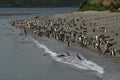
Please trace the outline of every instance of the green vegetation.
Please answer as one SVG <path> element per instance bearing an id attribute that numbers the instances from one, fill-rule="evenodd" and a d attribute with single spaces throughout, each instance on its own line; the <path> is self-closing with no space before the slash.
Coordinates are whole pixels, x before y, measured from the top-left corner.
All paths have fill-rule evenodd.
<path id="1" fill-rule="evenodd" d="M 84 1 L 85 0 L 0 0 L 0 7 L 78 7 L 80 3 Z"/>
<path id="2" fill-rule="evenodd" d="M 88 0 L 88 1 L 83 3 L 83 4 L 80 5 L 80 10 L 82 11 L 91 10 L 102 11 L 106 10 L 115 11 L 119 11 L 118 8 L 120 8 L 120 0 Z"/>

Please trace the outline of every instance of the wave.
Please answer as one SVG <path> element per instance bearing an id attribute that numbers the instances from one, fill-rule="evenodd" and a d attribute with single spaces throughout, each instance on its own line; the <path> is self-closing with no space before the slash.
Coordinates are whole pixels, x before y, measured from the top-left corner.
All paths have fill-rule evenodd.
<path id="1" fill-rule="evenodd" d="M 71 65 L 77 68 L 86 70 L 90 70 L 98 72 L 99 74 L 103 74 L 104 72 L 104 71 L 103 67 L 100 66 L 92 61 L 88 60 L 84 57 L 81 55 L 79 56 L 83 59 L 81 60 L 78 59 L 74 56 L 61 57 L 57 57 L 58 54 L 55 52 L 54 52 L 51 50 L 46 46 L 40 43 L 36 40 L 32 38 L 32 40 L 36 45 L 38 47 L 44 49 L 45 52 L 48 53 L 49 53 L 53 60 L 57 61 L 58 62 L 64 63 L 70 65 Z"/>

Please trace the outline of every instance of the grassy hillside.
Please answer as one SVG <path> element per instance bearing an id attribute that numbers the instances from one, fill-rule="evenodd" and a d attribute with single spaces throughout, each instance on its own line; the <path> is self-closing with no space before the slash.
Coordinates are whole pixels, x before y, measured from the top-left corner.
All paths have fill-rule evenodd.
<path id="1" fill-rule="evenodd" d="M 86 0 L 0 0 L 0 7 L 74 7 L 79 6 L 80 3 Z"/>
<path id="2" fill-rule="evenodd" d="M 118 8 L 120 8 L 120 0 L 89 0 L 87 1 L 82 4 L 81 3 L 80 10 L 96 10 L 101 11 L 106 10 L 115 11 L 119 11 Z"/>

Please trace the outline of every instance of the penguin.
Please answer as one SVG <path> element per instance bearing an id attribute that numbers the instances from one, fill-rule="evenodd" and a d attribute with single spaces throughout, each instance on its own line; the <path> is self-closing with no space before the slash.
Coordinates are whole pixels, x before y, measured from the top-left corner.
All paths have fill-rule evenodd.
<path id="1" fill-rule="evenodd" d="M 76 54 L 76 55 L 79 60 L 83 60 L 82 59 L 79 55 L 80 54 Z"/>

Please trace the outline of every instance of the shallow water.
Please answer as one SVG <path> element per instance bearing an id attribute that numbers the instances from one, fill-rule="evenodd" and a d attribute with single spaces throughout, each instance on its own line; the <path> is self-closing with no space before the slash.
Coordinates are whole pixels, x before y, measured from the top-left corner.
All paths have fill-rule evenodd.
<path id="1" fill-rule="evenodd" d="M 31 16 L 36 16 L 34 14 L 30 15 L 26 15 L 10 16 L 0 16 L 0 80 L 104 80 L 100 77 L 103 75 L 98 75 L 98 72 L 93 70 L 88 70 L 74 68 L 73 65 L 64 64 L 60 62 L 55 61 L 50 57 L 52 56 L 44 56 L 42 55 L 48 53 L 44 50 L 47 49 L 56 53 L 60 53 L 64 52 L 62 50 L 66 49 L 69 51 L 69 48 L 65 48 L 65 45 L 59 42 L 52 40 L 46 39 L 48 38 L 44 38 L 36 39 L 39 37 L 35 37 L 36 40 L 40 40 L 39 41 L 40 44 L 44 44 L 47 48 L 46 48 L 42 46 L 44 48 L 39 48 L 34 41 L 31 40 L 31 36 L 30 35 L 26 36 L 22 35 L 18 35 L 22 32 L 14 27 L 12 27 L 9 23 L 9 21 L 17 19 L 28 18 Z M 51 15 L 61 12 L 59 10 L 64 13 L 65 12 L 73 12 L 76 8 L 74 10 L 69 8 L 69 11 L 66 11 L 66 8 L 56 9 L 54 7 L 53 12 Z M 51 10 L 51 8 L 50 7 L 49 11 L 44 12 L 44 15 L 50 15 L 48 14 Z M 15 13 L 10 10 L 14 10 L 15 9 L 11 9 L 7 8 L 8 12 L 6 11 L 2 12 L 5 13 L 5 12 L 9 13 L 9 9 L 12 13 Z M 90 58 L 92 58 L 89 56 L 83 55 L 89 59 Z M 81 50 L 81 53 L 85 53 L 83 52 Z M 73 49 L 75 48 L 71 48 L 70 50 Z M 30 13 L 32 12 L 27 11 Z M 0 10 L 1 11 L 4 9 Z M 30 10 L 32 11 L 31 8 Z M 42 12 L 43 8 L 41 11 Z M 42 14 L 41 16 L 43 16 Z"/>

